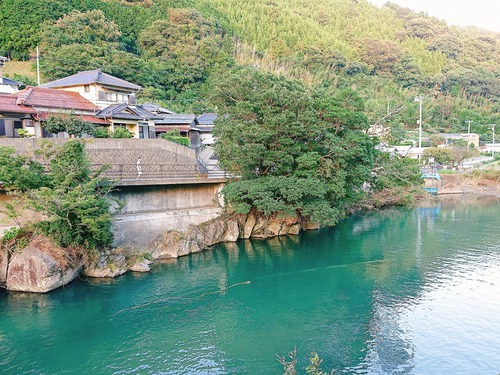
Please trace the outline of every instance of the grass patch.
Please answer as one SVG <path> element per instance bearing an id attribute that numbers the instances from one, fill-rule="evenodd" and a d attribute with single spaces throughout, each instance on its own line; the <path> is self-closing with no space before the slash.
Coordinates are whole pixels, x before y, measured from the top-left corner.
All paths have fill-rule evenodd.
<path id="1" fill-rule="evenodd" d="M 500 169 L 475 169 L 477 170 L 473 170 L 469 175 L 470 177 L 483 179 L 492 181 L 496 181 L 500 182 Z"/>
<path id="2" fill-rule="evenodd" d="M 457 171 L 451 170 L 446 170 L 442 169 L 444 170 L 439 171 L 439 174 L 457 174 Z"/>
<path id="3" fill-rule="evenodd" d="M 5 65 L 3 69 L 3 73 L 4 77 L 9 78 L 15 80 L 17 76 L 24 76 L 29 78 L 35 81 L 37 80 L 36 68 L 33 67 L 33 63 L 30 61 L 8 61 Z"/>

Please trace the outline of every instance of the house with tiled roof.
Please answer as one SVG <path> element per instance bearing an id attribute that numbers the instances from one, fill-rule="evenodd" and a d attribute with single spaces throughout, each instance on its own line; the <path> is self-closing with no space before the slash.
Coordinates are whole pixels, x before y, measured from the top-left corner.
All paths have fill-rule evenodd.
<path id="1" fill-rule="evenodd" d="M 46 88 L 36 87 L 29 87 L 14 94 L 4 95 L 0 95 L 0 118 L 2 125 L 0 135 L 11 137 L 16 137 L 18 129 L 23 129 L 33 136 L 40 137 L 46 137 L 50 135 L 43 130 L 43 121 L 50 117 L 55 115 L 72 116 L 77 116 L 83 120 L 90 122 L 96 125 L 108 125 L 107 119 L 99 118 L 95 116 L 99 111 L 98 107 L 75 92 L 63 91 Z"/>
<path id="2" fill-rule="evenodd" d="M 110 124 L 110 132 L 114 132 L 117 127 L 123 127 L 133 134 L 134 138 L 156 138 L 155 127 L 155 120 L 160 118 L 156 113 L 151 112 L 142 105 L 130 106 L 127 104 L 123 103 L 111 105 L 99 111 L 96 116 Z"/>
<path id="3" fill-rule="evenodd" d="M 156 133 L 159 137 L 164 133 L 175 129 L 179 130 L 182 136 L 188 137 L 190 131 L 197 126 L 197 120 L 195 115 L 191 114 L 166 114 L 161 116 L 161 118 L 155 121 L 156 127 Z"/>
<path id="4" fill-rule="evenodd" d="M 96 70 L 82 71 L 70 76 L 66 77 L 41 85 L 42 87 L 79 93 L 83 97 L 96 105 L 101 109 L 103 109 L 111 105 L 120 104 L 136 105 L 135 95 L 143 88 L 140 86 L 103 72 L 99 69 Z"/>
<path id="5" fill-rule="evenodd" d="M 97 117 L 106 120 L 110 127 L 110 133 L 114 132 L 115 128 L 120 127 L 125 128 L 131 132 L 135 138 L 154 138 L 156 135 L 154 129 L 154 121 L 157 116 L 154 111 L 170 113 L 172 112 L 150 103 L 146 105 L 136 105 L 136 100 L 135 95 L 143 88 L 140 86 L 103 72 L 99 69 L 93 70 L 79 72 L 71 76 L 65 77 L 42 85 L 42 87 L 51 88 L 62 91 L 74 92 L 79 94 L 83 97 L 97 106 L 99 110 Z"/>
<path id="6" fill-rule="evenodd" d="M 29 106 L 17 103 L 17 97 L 9 94 L 0 94 L 0 137 L 3 136 L 12 138 L 18 136 L 17 130 L 22 129 L 27 130 L 27 128 L 31 127 L 31 131 L 34 136 L 35 133 L 35 129 L 32 122 L 32 116 L 36 115 L 36 110 Z"/>
<path id="7" fill-rule="evenodd" d="M 197 127 L 200 132 L 201 141 L 202 145 L 206 146 L 210 146 L 214 144 L 214 138 L 212 132 L 214 127 L 214 123 L 218 116 L 216 113 L 205 113 L 197 117 L 198 126 Z"/>

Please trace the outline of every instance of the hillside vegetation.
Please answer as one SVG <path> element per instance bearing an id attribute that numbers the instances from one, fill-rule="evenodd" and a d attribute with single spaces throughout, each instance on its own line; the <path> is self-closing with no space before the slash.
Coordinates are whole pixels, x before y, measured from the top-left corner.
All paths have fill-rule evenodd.
<path id="1" fill-rule="evenodd" d="M 45 80 L 52 80 L 81 70 L 98 68 L 143 86 L 142 100 L 160 102 L 174 110 L 199 112 L 218 109 L 205 100 L 211 91 L 209 84 L 236 66 L 245 66 L 302 81 L 311 89 L 321 87 L 330 90 L 355 89 L 365 102 L 365 110 L 369 123 L 392 127 L 391 141 L 401 141 L 410 137 L 417 126 L 418 104 L 413 101 L 414 95 L 424 95 L 423 127 L 426 134 L 448 131 L 463 131 L 467 129 L 466 120 L 472 120 L 471 131 L 481 134 L 482 140 L 491 140 L 491 131 L 485 124 L 498 123 L 500 103 L 500 34 L 478 29 L 451 27 L 443 21 L 389 3 L 380 9 L 363 0 L 200 0 L 3 0 L 0 6 L 0 54 L 10 53 L 13 60 L 32 60 L 35 47 L 40 45 L 42 74 Z"/>

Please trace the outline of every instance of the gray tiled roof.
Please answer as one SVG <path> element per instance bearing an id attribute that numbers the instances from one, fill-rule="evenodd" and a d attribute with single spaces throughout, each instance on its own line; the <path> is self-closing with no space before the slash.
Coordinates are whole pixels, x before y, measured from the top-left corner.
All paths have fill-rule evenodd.
<path id="1" fill-rule="evenodd" d="M 4 85 L 19 86 L 23 84 L 22 82 L 17 81 L 9 79 L 4 77 L 2 80 Z"/>
<path id="2" fill-rule="evenodd" d="M 135 107 L 131 107 L 124 103 L 109 106 L 105 108 L 97 113 L 96 117 L 101 118 L 129 119 L 130 120 L 144 120 L 155 119 L 159 117 L 140 106 Z"/>
<path id="3" fill-rule="evenodd" d="M 90 70 L 88 71 L 83 71 L 73 75 L 41 85 L 42 87 L 55 88 L 89 84 L 94 83 L 98 83 L 106 86 L 110 86 L 137 91 L 141 89 L 141 86 L 129 82 L 105 73 L 100 70 Z"/>
<path id="4" fill-rule="evenodd" d="M 156 126 L 157 125 L 180 125 L 187 124 L 191 125 L 196 123 L 196 117 L 195 115 L 187 114 L 169 114 L 167 115 L 163 115 L 162 114 L 161 119 L 155 121 Z"/>
<path id="5" fill-rule="evenodd" d="M 159 114 L 174 114 L 176 113 L 168 109 L 162 107 L 156 104 L 152 103 L 145 103 L 140 106 L 151 112 L 153 112 Z"/>
<path id="6" fill-rule="evenodd" d="M 216 113 L 204 113 L 197 118 L 200 125 L 211 126 L 215 125 L 214 124 L 214 122 L 218 116 Z"/>

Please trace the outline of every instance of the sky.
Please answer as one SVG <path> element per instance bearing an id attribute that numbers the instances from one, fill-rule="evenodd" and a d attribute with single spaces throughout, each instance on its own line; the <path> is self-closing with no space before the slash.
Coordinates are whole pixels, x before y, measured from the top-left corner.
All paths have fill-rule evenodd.
<path id="1" fill-rule="evenodd" d="M 389 1 L 418 12 L 423 11 L 430 15 L 446 21 L 448 25 L 467 26 L 477 26 L 492 31 L 500 32 L 500 0 L 391 0 Z M 367 0 L 371 3 L 380 7 L 389 0 Z"/>

